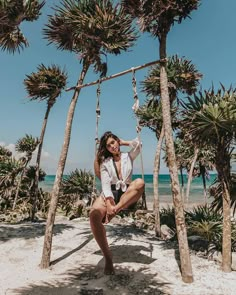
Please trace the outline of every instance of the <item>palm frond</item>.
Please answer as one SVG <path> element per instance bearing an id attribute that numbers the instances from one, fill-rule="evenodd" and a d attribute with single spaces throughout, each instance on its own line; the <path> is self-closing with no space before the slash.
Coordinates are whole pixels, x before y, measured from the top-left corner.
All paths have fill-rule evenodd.
<path id="1" fill-rule="evenodd" d="M 236 129 L 236 94 L 235 90 L 231 89 L 224 91 L 223 92 L 223 87 L 216 92 L 212 89 L 211 91 L 205 91 L 205 93 L 199 92 L 198 96 L 195 94 L 193 99 L 189 97 L 186 102 L 182 103 L 183 107 L 184 120 L 183 123 L 189 131 L 194 139 L 206 142 L 219 141 L 223 137 L 230 142 L 233 140 L 234 133 Z"/>
<path id="2" fill-rule="evenodd" d="M 183 57 L 179 57 L 176 55 L 169 57 L 166 65 L 166 69 L 168 78 L 168 83 L 170 95 L 172 99 L 176 99 L 178 92 L 185 93 L 191 95 L 196 92 L 197 88 L 199 84 L 199 80 L 202 78 L 202 74 L 196 69 L 195 65 L 188 60 Z M 142 89 L 148 96 L 160 96 L 160 64 L 158 64 L 151 68 L 148 75 L 145 79 L 141 84 L 143 86 Z"/>
<path id="3" fill-rule="evenodd" d="M 29 0 L 18 0 L 6 1 L 2 0 L 0 3 L 0 46 L 2 49 L 14 54 L 16 51 L 20 52 L 25 47 L 29 46 L 28 42 L 20 29 L 21 23 L 25 21 L 33 21 L 37 20 L 41 13 L 41 10 L 45 3 L 45 1 Z"/>
<path id="4" fill-rule="evenodd" d="M 27 91 L 31 100 L 45 100 L 45 99 L 54 101 L 60 95 L 62 91 L 66 86 L 67 77 L 67 73 L 58 66 L 52 65 L 47 67 L 42 64 L 38 66 L 38 71 L 33 73 L 30 75 L 26 75 L 26 79 L 24 80 L 24 84 Z"/>
<path id="5" fill-rule="evenodd" d="M 98 0 L 100 1 L 88 0 L 79 1 L 71 0 L 65 0 L 60 4 L 62 5 L 55 8 L 55 14 L 49 16 L 49 21 L 43 31 L 45 36 L 49 41 L 49 43 L 55 43 L 58 49 L 63 50 L 67 50 L 75 52 L 79 54 L 81 60 L 90 64 L 94 64 L 96 71 L 104 71 L 105 62 L 101 60 L 107 53 L 118 54 L 132 46 L 137 37 L 132 22 L 132 18 L 128 16 L 120 5 L 113 6 L 111 0 Z"/>
<path id="6" fill-rule="evenodd" d="M 192 11 L 197 9 L 200 3 L 200 0 L 187 0 L 183 1 L 163 0 L 123 0 L 122 4 L 128 13 L 134 18 L 138 18 L 138 23 L 140 27 L 141 31 L 149 32 L 154 36 L 160 36 L 162 32 L 168 33 L 171 27 L 175 23 L 181 23 L 185 18 L 190 17 L 190 14 Z"/>
<path id="7" fill-rule="evenodd" d="M 93 174 L 84 170 L 79 169 L 81 170 L 75 169 L 77 170 L 73 171 L 67 176 L 63 179 L 61 189 L 63 195 L 76 195 L 81 197 L 81 199 L 86 196 L 92 193 L 93 185 Z"/>
<path id="8" fill-rule="evenodd" d="M 26 153 L 28 159 L 31 159 L 33 153 L 37 147 L 39 143 L 39 142 L 38 138 L 36 138 L 31 135 L 26 134 L 24 137 L 19 139 L 16 143 L 15 147 L 16 151 L 22 153 Z"/>

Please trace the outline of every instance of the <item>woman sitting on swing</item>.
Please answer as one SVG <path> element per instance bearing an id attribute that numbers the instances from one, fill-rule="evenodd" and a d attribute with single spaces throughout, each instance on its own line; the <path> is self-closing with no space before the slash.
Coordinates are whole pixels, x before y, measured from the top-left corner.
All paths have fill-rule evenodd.
<path id="1" fill-rule="evenodd" d="M 132 181 L 133 162 L 140 152 L 140 142 L 136 139 L 129 141 L 124 141 L 109 131 L 101 137 L 96 158 L 94 163 L 95 173 L 97 177 L 101 179 L 102 189 L 102 194 L 97 198 L 92 207 L 90 213 L 90 223 L 93 234 L 105 258 L 105 265 L 104 274 L 114 274 L 114 270 L 112 256 L 108 244 L 105 229 L 103 223 L 108 223 L 118 212 L 135 204 L 141 196 L 144 190 L 144 181 L 140 178 L 136 179 Z M 120 152 L 120 146 L 131 146 L 130 152 Z"/>

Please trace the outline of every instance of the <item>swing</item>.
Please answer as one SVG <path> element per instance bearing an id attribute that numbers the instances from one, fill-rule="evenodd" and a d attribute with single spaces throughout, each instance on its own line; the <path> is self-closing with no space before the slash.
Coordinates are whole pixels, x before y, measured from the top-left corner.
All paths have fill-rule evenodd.
<path id="1" fill-rule="evenodd" d="M 132 68 L 132 82 L 133 92 L 134 104 L 132 108 L 136 116 L 136 129 L 138 136 L 139 142 L 141 142 L 141 127 L 139 123 L 139 120 L 136 114 L 137 111 L 139 107 L 139 100 L 137 92 L 137 83 L 135 74 L 135 70 L 136 69 Z M 142 178 L 145 184 L 144 175 L 143 157 L 142 154 L 142 143 L 140 147 L 140 152 L 141 168 Z M 141 205 L 144 210 L 147 210 L 146 195 L 145 190 L 145 186 L 144 189 L 141 199 L 142 197 L 142 201 Z"/>
<path id="2" fill-rule="evenodd" d="M 96 158 L 99 141 L 98 134 L 99 120 L 101 115 L 100 104 L 101 84 L 101 80 L 98 81 L 97 93 L 96 110 L 96 114 L 95 143 L 95 156 Z M 139 101 L 137 92 L 136 87 L 136 83 L 135 70 L 136 69 L 132 68 L 132 83 L 134 96 L 133 96 L 135 101 L 133 106 L 132 109 L 136 115 L 136 113 L 139 107 Z M 92 190 L 92 205 L 95 200 L 97 196 L 96 181 L 96 175 L 98 178 L 99 174 L 96 168 L 94 166 L 93 192 Z M 144 190 L 141 199 L 141 207 L 145 210 L 147 210 L 146 197 L 145 188 Z M 136 130 L 138 135 L 138 139 L 140 143 L 141 141 L 141 134 L 140 136 L 141 128 L 137 115 L 136 116 Z M 144 182 L 144 170 L 143 165 L 142 148 L 142 144 L 140 147 L 140 156 L 141 164 L 142 178 Z M 124 209 L 124 211 L 135 211 L 132 209 Z"/>

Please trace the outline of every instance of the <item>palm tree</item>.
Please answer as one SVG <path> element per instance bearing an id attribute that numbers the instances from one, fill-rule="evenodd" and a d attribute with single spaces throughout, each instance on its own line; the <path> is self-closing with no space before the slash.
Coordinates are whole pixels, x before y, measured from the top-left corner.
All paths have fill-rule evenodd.
<path id="1" fill-rule="evenodd" d="M 184 202 L 184 177 L 183 170 L 186 169 L 187 165 L 187 155 L 189 151 L 184 143 L 181 139 L 177 137 L 174 143 L 175 149 L 177 166 L 180 172 L 181 184 L 181 193 L 183 204 Z"/>
<path id="2" fill-rule="evenodd" d="M 84 0 L 80 1 L 70 0 L 65 0 L 61 2 L 61 7 L 56 7 L 54 16 L 49 16 L 49 22 L 44 30 L 45 35 L 50 43 L 55 43 L 58 49 L 70 51 L 79 54 L 81 60 L 82 68 L 69 108 L 67 118 L 64 140 L 56 174 L 47 221 L 41 267 L 45 268 L 49 267 L 52 241 L 52 233 L 58 200 L 59 192 L 67 156 L 70 140 L 73 118 L 76 105 L 80 91 L 80 87 L 83 83 L 86 74 L 91 66 L 94 66 L 95 71 L 105 75 L 106 73 L 106 64 L 102 59 L 106 54 L 111 53 L 116 55 L 120 54 L 122 50 L 126 50 L 133 44 L 136 39 L 136 35 L 132 25 L 132 18 L 126 15 L 124 9 L 117 4 L 114 8 L 111 0 Z"/>
<path id="3" fill-rule="evenodd" d="M 153 175 L 154 200 L 153 208 L 155 216 L 155 232 L 156 236 L 161 236 L 161 227 L 160 218 L 159 205 L 158 184 L 158 180 L 160 165 L 160 159 L 162 144 L 164 137 L 164 130 L 163 126 L 162 113 L 161 104 L 159 100 L 152 98 L 146 101 L 144 105 L 140 106 L 136 113 L 139 119 L 139 124 L 143 127 L 147 127 L 155 133 L 158 142 L 155 155 Z M 176 109 L 172 107 L 172 112 L 175 113 Z M 172 118 L 175 116 L 173 114 Z"/>
<path id="4" fill-rule="evenodd" d="M 166 69 L 168 80 L 168 87 L 170 99 L 171 103 L 176 99 L 178 104 L 179 100 L 179 93 L 187 94 L 190 95 L 196 92 L 198 85 L 199 87 L 199 82 L 202 77 L 202 75 L 197 69 L 195 65 L 189 60 L 184 57 L 180 57 L 177 55 L 173 55 L 168 58 L 166 65 Z M 141 83 L 143 86 L 143 91 L 149 96 L 153 97 L 153 96 L 157 97 L 161 97 L 160 76 L 161 67 L 159 63 L 158 65 L 153 66 L 149 72 L 147 78 Z"/>
<path id="5" fill-rule="evenodd" d="M 14 54 L 16 50 L 20 51 L 20 50 L 29 45 L 27 40 L 20 29 L 20 25 L 25 21 L 31 22 L 37 20 L 41 14 L 40 12 L 46 1 L 30 0 L 27 1 L 23 0 L 1 0 L 0 3 L 0 46 L 2 49 Z"/>
<path id="6" fill-rule="evenodd" d="M 12 208 L 11 201 L 13 195 L 13 191 L 17 188 L 17 179 L 18 175 L 22 172 L 23 168 L 23 163 L 21 160 L 17 160 L 13 157 L 8 157 L 4 159 L 1 159 L 0 164 L 0 204 L 1 202 L 0 207 L 5 207 L 3 208 L 7 209 L 11 206 Z"/>
<path id="7" fill-rule="evenodd" d="M 20 176 L 17 187 L 13 204 L 13 211 L 15 208 L 16 204 L 19 193 L 20 188 L 23 176 L 25 172 L 27 166 L 30 161 L 31 161 L 33 153 L 36 149 L 39 143 L 39 142 L 38 138 L 35 138 L 31 135 L 26 134 L 25 137 L 22 138 L 18 140 L 15 146 L 15 150 L 20 153 L 25 153 L 25 157 L 22 158 L 22 159 L 24 163 L 22 171 L 20 175 Z"/>
<path id="8" fill-rule="evenodd" d="M 154 132 L 158 141 L 158 144 L 156 149 L 155 160 L 153 175 L 154 198 L 154 202 L 153 206 L 155 217 L 155 232 L 156 236 L 161 236 L 160 214 L 159 211 L 158 188 L 158 178 L 159 172 L 158 174 L 160 163 L 160 158 L 162 142 L 164 135 L 164 130 L 162 124 L 162 120 L 161 105 L 159 101 L 153 98 L 148 99 L 144 105 L 140 106 L 138 110 L 136 111 L 136 115 L 139 119 L 139 125 L 143 127 L 147 127 Z"/>
<path id="9" fill-rule="evenodd" d="M 222 196 L 223 190 L 220 182 L 216 179 L 211 186 L 209 190 L 212 197 L 214 197 L 214 199 L 211 204 L 210 208 L 214 210 L 213 211 L 219 212 L 221 213 L 223 209 L 223 198 Z M 230 182 L 231 186 L 230 189 L 231 203 L 231 207 L 233 211 L 233 215 L 235 214 L 236 210 L 236 176 L 233 172 L 231 175 Z"/>
<path id="10" fill-rule="evenodd" d="M 38 72 L 26 76 L 28 77 L 24 80 L 24 84 L 28 93 L 30 100 L 34 100 L 47 101 L 47 107 L 42 126 L 37 155 L 36 162 L 36 169 L 34 185 L 33 194 L 34 194 L 34 198 L 32 210 L 32 214 L 31 218 L 34 220 L 36 206 L 38 195 L 38 188 L 39 176 L 40 162 L 43 144 L 45 132 L 46 130 L 48 119 L 49 114 L 56 101 L 57 97 L 59 96 L 66 85 L 67 75 L 64 70 L 61 70 L 59 66 L 54 65 L 47 67 L 42 64 L 38 66 Z"/>
<path id="11" fill-rule="evenodd" d="M 12 156 L 12 152 L 7 148 L 3 146 L 0 145 L 0 161 L 2 161 Z"/>
<path id="12" fill-rule="evenodd" d="M 193 139 L 204 146 L 206 144 L 215 147 L 215 164 L 218 175 L 218 178 L 222 189 L 223 207 L 223 229 L 222 260 L 222 268 L 225 273 L 231 271 L 231 222 L 230 201 L 231 203 L 230 190 L 231 186 L 230 179 L 231 144 L 233 143 L 234 135 L 236 128 L 236 91 L 231 88 L 227 91 L 223 86 L 216 93 L 213 88 L 209 91 L 205 91 L 205 93 L 200 92 L 198 96 L 195 94 L 195 100 L 189 98 L 187 102 L 184 104 L 185 125 L 188 129 Z"/>
<path id="13" fill-rule="evenodd" d="M 66 209 L 66 216 L 72 208 L 76 207 L 76 211 L 78 209 L 78 205 L 80 200 L 85 200 L 86 205 L 88 206 L 91 204 L 92 198 L 93 184 L 94 178 L 93 174 L 89 171 L 79 169 L 76 169 L 64 178 L 63 178 L 60 191 L 61 191 L 61 195 L 59 199 L 59 205 L 62 209 Z"/>
<path id="14" fill-rule="evenodd" d="M 177 233 L 179 244 L 180 258 L 181 262 L 182 278 L 184 282 L 192 282 L 193 280 L 192 269 L 189 252 L 185 223 L 183 206 L 182 202 L 178 177 L 178 171 L 175 156 L 174 143 L 172 131 L 170 107 L 170 100 L 168 88 L 168 80 L 166 68 L 167 58 L 166 50 L 167 42 L 167 36 L 172 26 L 176 23 L 180 23 L 189 16 L 192 11 L 198 8 L 200 0 L 187 0 L 183 1 L 163 0 L 123 0 L 122 2 L 126 9 L 134 18 L 138 18 L 138 21 L 141 31 L 151 32 L 152 36 L 159 38 L 160 71 L 160 87 L 162 108 L 164 129 L 165 131 L 165 140 L 168 157 L 168 165 L 170 173 L 172 189 L 173 201 L 175 208 Z"/>
<path id="15" fill-rule="evenodd" d="M 185 121 L 180 121 L 179 130 L 177 134 L 177 141 L 180 141 L 181 144 L 180 148 L 176 149 L 176 153 L 178 162 L 180 161 L 188 173 L 188 178 L 185 197 L 186 201 L 188 202 L 189 197 L 192 178 L 197 176 L 202 177 L 204 192 L 204 199 L 205 203 L 207 202 L 206 197 L 207 199 L 206 180 L 206 175 L 208 174 L 208 170 L 214 170 L 214 151 L 215 153 L 214 147 L 205 145 L 200 148 L 198 142 L 192 139 L 192 137 L 189 133 L 185 125 Z"/>
<path id="16" fill-rule="evenodd" d="M 33 189 L 34 185 L 36 170 L 36 166 L 31 166 L 31 165 L 27 167 L 25 173 L 24 183 L 28 184 L 27 185 L 27 188 L 28 192 L 31 192 L 34 188 Z M 39 176 L 38 181 L 40 182 L 45 180 L 46 172 L 41 169 L 39 169 Z"/>
<path id="17" fill-rule="evenodd" d="M 73 195 L 80 199 L 87 198 L 89 199 L 91 196 L 93 188 L 93 175 L 90 171 L 88 172 L 84 170 L 79 169 L 81 170 L 75 169 L 77 170 L 73 171 L 67 176 L 62 180 L 62 184 L 61 189 L 63 195 Z"/>
<path id="18" fill-rule="evenodd" d="M 186 93 L 190 95 L 196 91 L 199 81 L 202 76 L 201 72 L 198 72 L 194 64 L 190 61 L 182 57 L 182 58 L 175 55 L 169 58 L 166 65 L 166 69 L 168 78 L 168 87 L 170 95 L 171 105 L 172 128 L 174 129 L 178 126 L 177 109 L 175 106 L 177 99 L 177 104 L 178 106 L 179 93 Z M 162 110 L 160 102 L 157 109 L 159 113 L 152 112 L 153 106 L 152 104 L 148 103 L 142 110 L 142 117 L 141 119 L 149 128 L 158 117 L 159 121 L 157 127 L 159 126 L 159 130 L 154 127 L 158 141 L 155 158 L 153 176 L 154 198 L 155 224 L 155 231 L 157 236 L 161 236 L 161 230 L 159 208 L 158 182 L 158 178 L 160 166 L 160 159 L 162 144 L 164 136 L 164 127 L 162 123 Z M 160 65 L 158 64 L 150 70 L 146 79 L 142 83 L 144 92 L 150 97 L 155 97 L 159 98 L 161 96 L 160 79 Z M 152 117 L 152 113 L 157 118 Z"/>

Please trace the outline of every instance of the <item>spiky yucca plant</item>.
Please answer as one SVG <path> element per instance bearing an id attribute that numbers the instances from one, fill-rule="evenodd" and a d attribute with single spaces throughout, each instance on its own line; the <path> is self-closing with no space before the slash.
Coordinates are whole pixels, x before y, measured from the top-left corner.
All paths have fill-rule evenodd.
<path id="1" fill-rule="evenodd" d="M 75 169 L 77 170 L 73 171 L 68 175 L 63 178 L 62 182 L 61 191 L 61 195 L 59 199 L 59 205 L 63 211 L 66 211 L 66 216 L 70 213 L 75 216 L 81 214 L 81 204 L 78 200 L 84 200 L 85 205 L 91 205 L 93 186 L 93 182 L 94 178 L 93 174 L 89 171 L 79 169 Z"/>
<path id="2" fill-rule="evenodd" d="M 189 133 L 193 139 L 198 142 L 200 146 L 208 145 L 215 147 L 215 163 L 219 181 L 223 190 L 222 198 L 223 196 L 223 243 L 222 247 L 223 251 L 223 256 L 222 265 L 223 271 L 227 272 L 231 271 L 231 217 L 230 204 L 231 200 L 230 193 L 230 174 L 231 144 L 233 143 L 236 126 L 236 92 L 233 88 L 225 89 L 223 84 L 220 89 L 216 92 L 213 87 L 210 91 L 201 92 L 193 98 L 189 98 L 183 105 L 184 109 L 183 115 L 185 116 L 184 123 Z"/>
<path id="3" fill-rule="evenodd" d="M 24 80 L 24 84 L 29 95 L 29 99 L 32 100 L 47 101 L 47 106 L 41 130 L 37 155 L 36 160 L 36 170 L 33 190 L 32 191 L 34 202 L 33 200 L 32 214 L 31 218 L 33 222 L 36 209 L 36 205 L 38 197 L 39 190 L 38 186 L 39 178 L 39 173 L 41 157 L 43 145 L 44 137 L 48 121 L 49 114 L 57 99 L 61 94 L 66 85 L 67 79 L 67 73 L 57 65 L 52 65 L 47 67 L 42 64 L 38 66 L 38 71 L 26 76 L 26 79 Z"/>
<path id="4" fill-rule="evenodd" d="M 21 138 L 17 141 L 15 146 L 15 150 L 20 153 L 25 153 L 26 155 L 24 161 L 24 166 L 20 175 L 17 187 L 14 201 L 13 206 L 13 211 L 15 208 L 18 197 L 21 184 L 26 168 L 28 164 L 31 160 L 33 155 L 33 153 L 36 149 L 39 143 L 39 139 L 34 137 L 31 135 L 26 134 L 23 138 Z"/>
<path id="5" fill-rule="evenodd" d="M 223 211 L 223 195 L 222 197 L 223 191 L 222 186 L 217 177 L 209 189 L 210 196 L 211 196 L 214 198 L 211 204 L 211 207 L 214 211 L 221 212 Z M 231 203 L 230 205 L 233 211 L 233 215 L 235 214 L 236 210 L 236 177 L 232 175 L 231 174 L 230 189 Z"/>
<path id="6" fill-rule="evenodd" d="M 18 52 L 25 47 L 30 46 L 26 38 L 20 29 L 20 25 L 25 21 L 31 22 L 37 20 L 41 14 L 41 10 L 45 3 L 45 1 L 31 0 L 0 0 L 0 47 L 4 50 L 14 54 L 17 49 Z"/>
<path id="7" fill-rule="evenodd" d="M 4 161 L 4 159 L 7 159 L 12 156 L 12 152 L 7 148 L 3 146 L 0 145 L 0 161 Z"/>
<path id="8" fill-rule="evenodd" d="M 87 198 L 92 194 L 93 186 L 93 181 L 94 177 L 92 173 L 89 171 L 84 170 L 80 169 L 75 169 L 77 170 L 73 171 L 67 176 L 62 180 L 62 184 L 61 191 L 63 195 L 72 195 L 76 196 L 80 199 Z"/>
<path id="9" fill-rule="evenodd" d="M 199 82 L 203 75 L 197 70 L 195 65 L 189 60 L 186 59 L 186 58 L 175 55 L 169 57 L 166 64 L 166 68 L 168 79 L 168 83 L 169 93 L 171 101 L 178 99 L 178 93 L 185 93 L 189 95 L 193 94 L 197 89 Z M 150 70 L 147 77 L 142 83 L 143 87 L 143 91 L 149 96 L 160 97 L 161 93 L 160 84 L 160 64 L 157 64 Z"/>
<path id="10" fill-rule="evenodd" d="M 13 204 L 14 197 L 16 193 L 19 175 L 21 174 L 24 167 L 24 162 L 20 161 L 22 160 L 17 160 L 13 157 L 9 157 L 9 158 L 0 161 L 0 196 L 1 208 L 5 210 L 11 208 L 12 208 Z"/>

